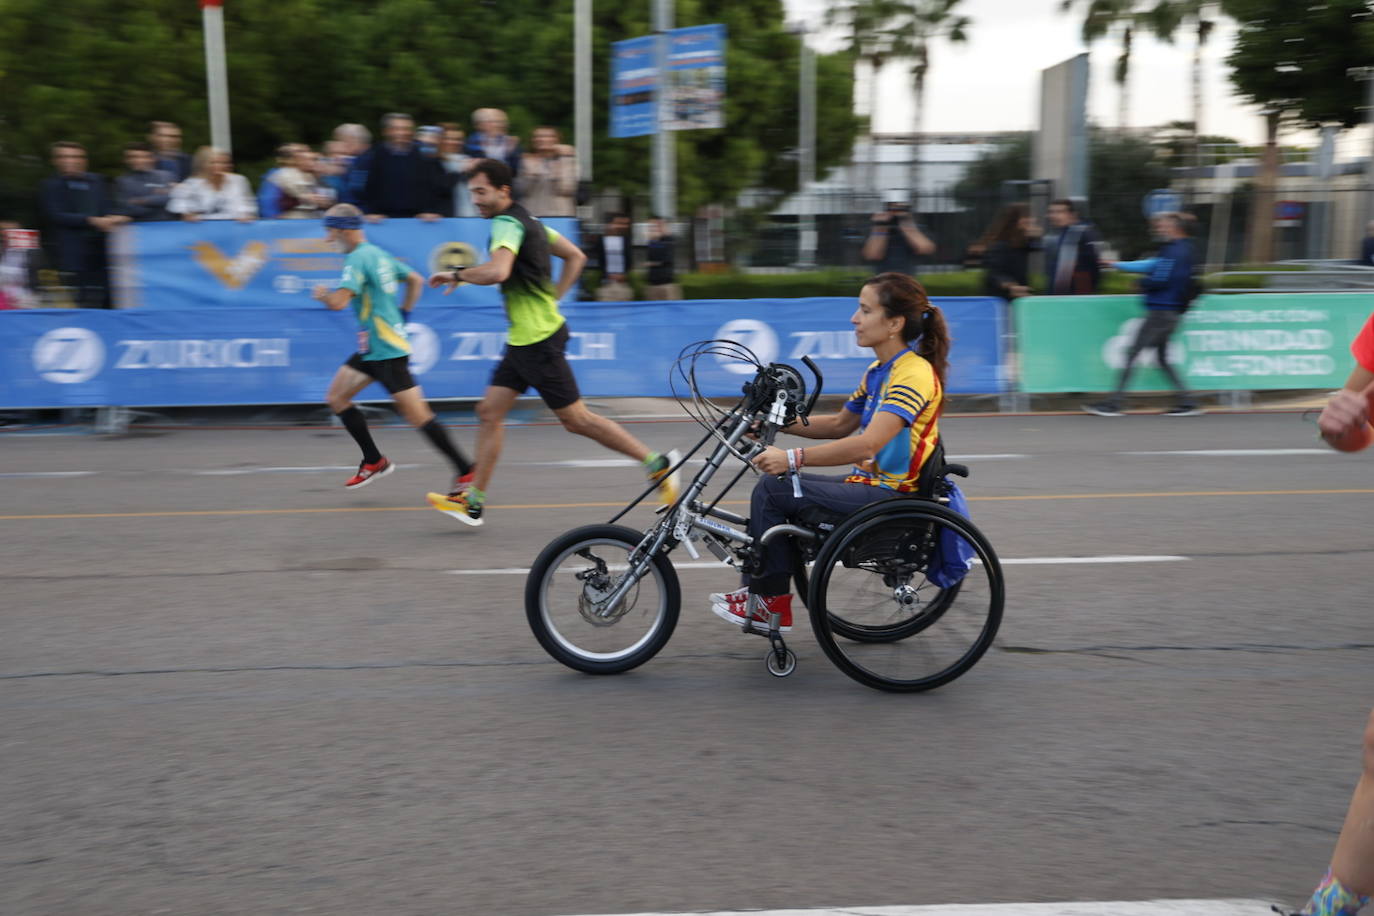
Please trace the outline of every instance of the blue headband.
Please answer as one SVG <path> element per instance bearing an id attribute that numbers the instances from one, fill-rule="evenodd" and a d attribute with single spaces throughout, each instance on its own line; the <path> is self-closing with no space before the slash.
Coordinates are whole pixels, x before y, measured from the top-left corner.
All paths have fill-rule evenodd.
<path id="1" fill-rule="evenodd" d="M 349 215 L 336 215 L 332 216 L 325 216 L 323 221 L 326 228 L 344 230 L 360 230 L 363 226 L 363 221 L 361 217 Z"/>

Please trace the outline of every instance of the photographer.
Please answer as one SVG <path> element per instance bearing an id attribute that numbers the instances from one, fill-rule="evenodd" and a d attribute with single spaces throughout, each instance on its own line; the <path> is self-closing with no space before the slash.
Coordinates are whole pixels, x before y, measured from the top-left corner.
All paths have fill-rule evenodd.
<path id="1" fill-rule="evenodd" d="M 876 262 L 878 273 L 896 272 L 914 276 L 916 272 L 916 259 L 918 255 L 929 256 L 935 252 L 935 245 L 916 225 L 908 203 L 896 192 L 888 194 L 884 210 L 873 215 L 870 234 L 862 249 L 862 256 L 865 261 Z"/>

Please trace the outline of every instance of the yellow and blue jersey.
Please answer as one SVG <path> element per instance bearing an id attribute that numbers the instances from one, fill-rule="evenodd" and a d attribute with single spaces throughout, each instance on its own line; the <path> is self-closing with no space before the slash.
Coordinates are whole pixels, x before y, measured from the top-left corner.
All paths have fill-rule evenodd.
<path id="1" fill-rule="evenodd" d="M 846 409 L 861 416 L 861 429 L 866 429 L 876 413 L 885 412 L 898 416 L 906 426 L 872 460 L 854 468 L 845 481 L 884 487 L 900 492 L 916 491 L 921 468 L 933 453 L 939 437 L 938 421 L 943 401 L 943 390 L 939 379 L 930 363 L 908 347 L 886 362 L 873 362 L 866 371 L 862 382 L 845 405 Z"/>
<path id="2" fill-rule="evenodd" d="M 364 242 L 347 255 L 339 287 L 353 292 L 352 304 L 359 326 L 359 352 L 364 360 L 381 360 L 409 356 L 411 350 L 405 330 L 405 320 L 398 303 L 399 281 L 412 273 L 412 269 L 375 245 Z"/>

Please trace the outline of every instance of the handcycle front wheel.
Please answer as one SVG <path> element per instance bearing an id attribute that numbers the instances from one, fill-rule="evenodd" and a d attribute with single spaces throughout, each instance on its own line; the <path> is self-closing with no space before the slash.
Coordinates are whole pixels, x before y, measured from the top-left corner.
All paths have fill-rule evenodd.
<path id="1" fill-rule="evenodd" d="M 893 501 L 865 507 L 836 529 L 822 546 L 810 575 L 809 611 L 815 636 L 824 652 L 847 676 L 876 689 L 897 692 L 923 691 L 944 685 L 970 670 L 993 644 L 1002 616 L 1005 589 L 999 562 L 986 538 L 968 519 L 937 504 L 916 500 Z M 949 582 L 931 567 L 947 551 L 951 541 L 959 541 L 974 559 L 960 582 Z"/>
<path id="2" fill-rule="evenodd" d="M 527 620 L 539 644 L 559 663 L 589 674 L 623 673 L 649 660 L 666 645 L 676 625 L 680 609 L 680 589 L 676 573 L 667 557 L 661 554 L 645 560 L 635 556 L 643 534 L 632 529 L 614 525 L 591 525 L 569 531 L 546 546 L 530 569 L 525 592 Z M 607 603 L 628 575 L 633 562 L 637 567 L 647 562 L 647 569 L 615 608 Z"/>

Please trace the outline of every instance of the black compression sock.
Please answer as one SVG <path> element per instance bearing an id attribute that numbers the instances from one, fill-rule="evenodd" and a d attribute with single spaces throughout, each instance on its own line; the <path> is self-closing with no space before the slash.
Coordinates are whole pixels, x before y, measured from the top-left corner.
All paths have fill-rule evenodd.
<path id="1" fill-rule="evenodd" d="M 472 466 L 458 447 L 454 444 L 447 431 L 436 419 L 432 419 L 419 429 L 433 444 L 440 451 L 447 456 L 460 475 L 466 474 L 471 470 Z"/>
<path id="2" fill-rule="evenodd" d="M 374 442 L 362 412 L 355 406 L 351 406 L 337 415 L 342 424 L 362 449 L 364 463 L 373 464 L 381 460 L 382 456 Z"/>

